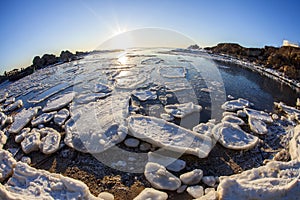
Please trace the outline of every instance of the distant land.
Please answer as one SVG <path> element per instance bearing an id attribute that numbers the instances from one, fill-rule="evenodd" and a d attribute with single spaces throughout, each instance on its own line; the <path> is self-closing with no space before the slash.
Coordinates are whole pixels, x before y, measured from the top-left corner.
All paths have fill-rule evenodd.
<path id="1" fill-rule="evenodd" d="M 278 47 L 266 46 L 263 48 L 247 48 L 240 45 L 236 43 L 220 43 L 216 46 L 203 48 L 209 53 L 225 55 L 231 56 L 241 60 L 256 64 L 282 72 L 286 77 L 300 81 L 300 48 L 291 46 L 283 46 L 279 48 Z M 79 59 L 83 56 L 88 54 L 90 52 L 77 52 L 74 54 L 67 50 L 61 52 L 59 57 L 52 54 L 45 54 L 41 57 L 36 55 L 33 60 L 31 65 L 25 68 L 15 69 L 0 75 L 0 83 L 6 81 L 6 80 L 13 81 L 17 80 L 31 74 L 36 70 L 41 69 L 50 65 L 54 65 Z M 188 49 L 199 49 L 199 45 L 191 45 Z"/>

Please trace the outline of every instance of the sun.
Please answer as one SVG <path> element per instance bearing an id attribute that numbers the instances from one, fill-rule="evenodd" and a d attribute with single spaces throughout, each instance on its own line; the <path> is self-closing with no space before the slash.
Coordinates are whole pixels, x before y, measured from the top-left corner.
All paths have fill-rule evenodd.
<path id="1" fill-rule="evenodd" d="M 121 34 L 128 31 L 126 30 L 128 29 L 119 27 L 117 29 L 113 31 L 113 36 L 115 36 Z"/>

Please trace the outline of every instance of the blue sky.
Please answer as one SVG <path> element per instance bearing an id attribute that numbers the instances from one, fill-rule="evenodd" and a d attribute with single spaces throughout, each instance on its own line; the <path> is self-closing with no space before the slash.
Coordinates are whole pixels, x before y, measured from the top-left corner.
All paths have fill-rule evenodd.
<path id="1" fill-rule="evenodd" d="M 125 31 L 148 27 L 166 28 L 177 31 L 191 38 L 201 46 L 211 46 L 221 42 L 236 42 L 249 47 L 262 47 L 266 45 L 280 46 L 284 38 L 296 42 L 300 42 L 300 14 L 299 10 L 300 4 L 297 0 L 284 0 L 280 1 L 274 0 L 210 0 L 101 0 L 0 0 L 0 7 L 0 73 L 10 69 L 29 66 L 35 55 L 42 55 L 46 53 L 58 54 L 62 50 L 68 49 L 72 51 L 81 50 L 93 50 L 109 38 L 118 33 Z"/>

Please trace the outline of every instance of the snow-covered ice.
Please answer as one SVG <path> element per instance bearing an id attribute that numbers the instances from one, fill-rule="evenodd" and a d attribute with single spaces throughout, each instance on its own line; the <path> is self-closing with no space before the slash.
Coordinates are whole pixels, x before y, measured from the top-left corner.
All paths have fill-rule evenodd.
<path id="1" fill-rule="evenodd" d="M 5 107 L 4 111 L 6 112 L 10 112 L 22 107 L 23 105 L 23 101 L 21 100 L 17 100 L 17 101 L 11 104 L 9 104 L 9 105 Z"/>

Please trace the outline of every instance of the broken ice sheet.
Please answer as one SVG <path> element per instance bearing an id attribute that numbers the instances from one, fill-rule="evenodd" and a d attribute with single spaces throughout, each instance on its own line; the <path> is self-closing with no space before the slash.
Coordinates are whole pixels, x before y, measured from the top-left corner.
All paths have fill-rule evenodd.
<path id="1" fill-rule="evenodd" d="M 93 101 L 97 101 L 96 100 L 104 98 L 110 95 L 110 93 L 90 93 L 88 94 L 82 94 L 76 97 L 75 96 L 74 102 L 78 104 L 86 104 Z"/>
<path id="2" fill-rule="evenodd" d="M 153 117 L 137 115 L 135 116 L 130 116 L 127 121 L 130 132 L 133 136 L 150 143 L 159 147 L 163 147 L 169 150 L 182 153 L 192 154 L 202 158 L 206 157 L 214 146 L 210 137 L 203 135 L 196 134 L 189 130 L 181 127 L 172 123 L 166 122 L 165 120 Z"/>
<path id="3" fill-rule="evenodd" d="M 46 112 L 58 110 L 64 107 L 70 103 L 73 99 L 75 96 L 75 92 L 70 92 L 68 93 L 59 95 L 52 99 L 48 100 L 46 105 L 43 109 L 43 112 Z"/>
<path id="4" fill-rule="evenodd" d="M 22 162 L 17 162 L 12 176 L 5 185 L 0 184 L 0 195 L 1 199 L 12 200 L 23 199 L 21 200 L 44 199 L 60 199 L 62 200 L 73 199 L 98 200 L 102 199 L 96 197 L 91 194 L 87 186 L 83 182 L 58 174 L 47 172 L 49 171 L 35 169 Z"/>
<path id="5" fill-rule="evenodd" d="M 159 68 L 159 72 L 162 77 L 169 78 L 184 78 L 186 75 L 186 69 L 183 67 L 173 66 L 175 67 L 169 66 L 162 66 Z"/>
<path id="6" fill-rule="evenodd" d="M 250 106 L 250 102 L 249 101 L 245 99 L 240 98 L 236 100 L 231 100 L 226 102 L 221 106 L 222 108 L 223 109 L 227 111 L 234 111 L 241 110 L 245 107 L 249 107 Z"/>
<path id="7" fill-rule="evenodd" d="M 200 112 L 202 109 L 202 107 L 191 102 L 187 102 L 189 103 L 178 104 L 170 105 L 165 106 L 164 108 L 167 113 L 173 115 L 174 117 L 181 118 L 185 117 L 185 116 L 190 114 L 194 112 Z"/>
<path id="8" fill-rule="evenodd" d="M 133 95 L 139 99 L 141 101 L 151 100 L 155 100 L 157 99 L 157 95 L 155 91 L 145 90 L 136 90 L 131 94 Z"/>
<path id="9" fill-rule="evenodd" d="M 56 113 L 56 111 L 48 113 L 44 113 L 40 115 L 31 121 L 32 126 L 38 126 L 39 124 L 43 124 L 48 122 L 51 121 Z"/>
<path id="10" fill-rule="evenodd" d="M 267 123 L 273 123 L 273 120 L 271 116 L 267 113 L 263 111 L 260 111 L 248 108 L 245 108 L 244 110 L 248 116 L 249 117 L 259 120 L 263 121 Z"/>
<path id="11" fill-rule="evenodd" d="M 65 109 L 62 109 L 55 114 L 54 117 L 54 123 L 60 126 L 64 125 L 63 124 L 69 116 L 69 114 L 70 114 L 68 110 L 64 108 Z"/>
<path id="12" fill-rule="evenodd" d="M 213 135 L 218 142 L 225 147 L 230 149 L 237 150 L 244 150 L 252 148 L 257 144 L 259 140 L 258 137 L 249 134 L 245 132 L 237 125 L 228 123 L 229 122 L 224 122 L 216 125 L 212 130 Z"/>
<path id="13" fill-rule="evenodd" d="M 128 111 L 129 93 L 124 93 L 118 92 L 104 99 L 102 99 L 96 102 L 91 102 L 87 104 L 83 105 L 72 105 L 70 108 L 71 117 L 65 124 L 66 138 L 65 136 L 64 142 L 69 146 L 79 151 L 86 152 L 95 153 L 99 153 L 113 146 L 118 143 L 122 142 L 125 138 L 127 134 L 127 129 L 125 124 L 125 120 L 128 115 Z"/>

